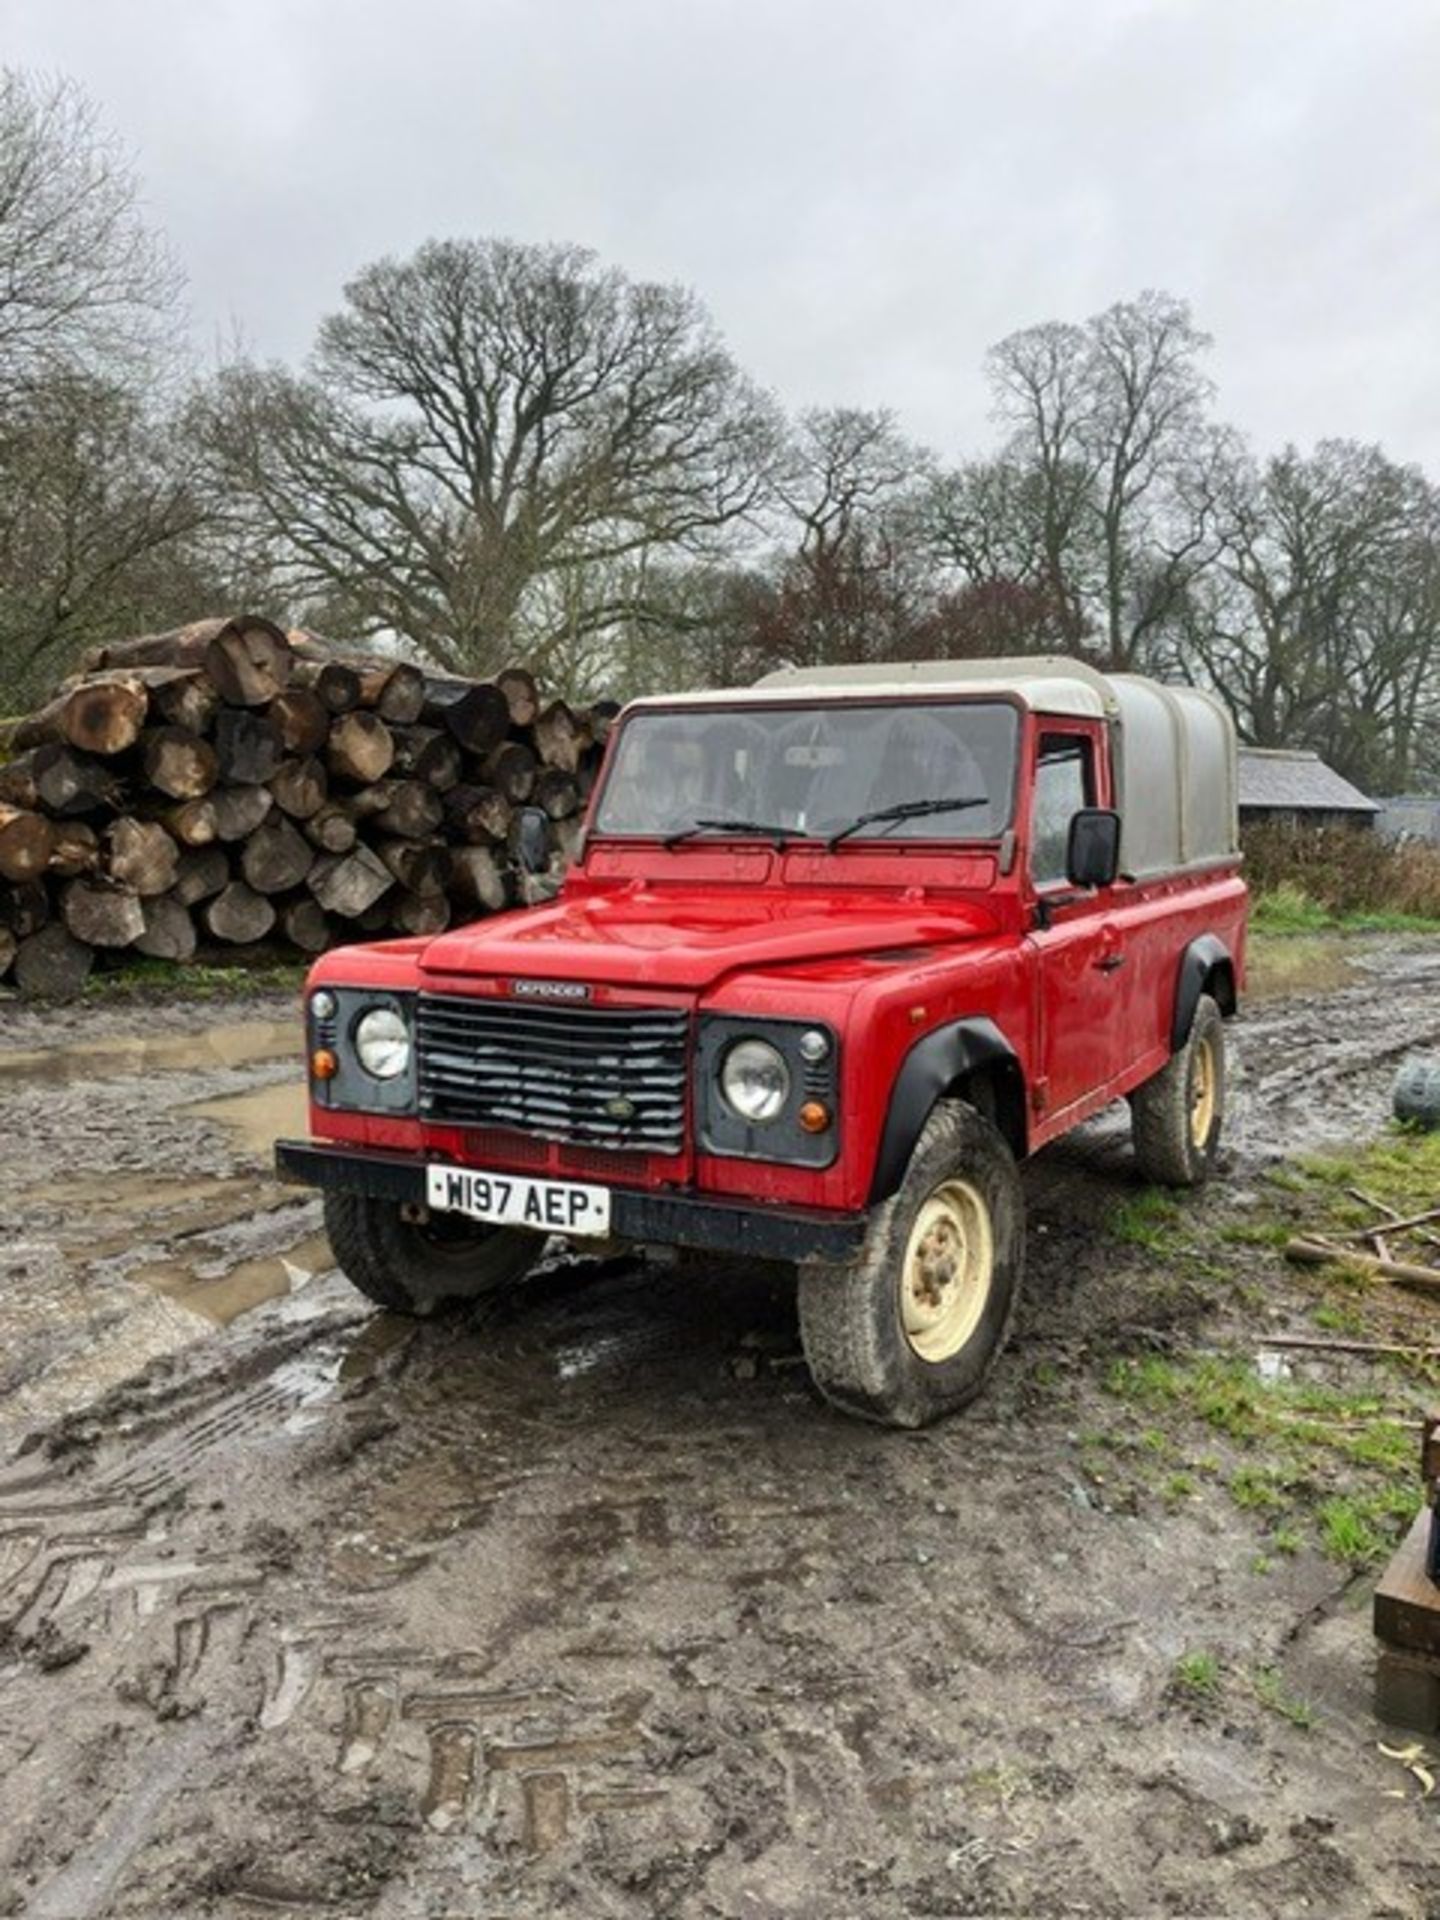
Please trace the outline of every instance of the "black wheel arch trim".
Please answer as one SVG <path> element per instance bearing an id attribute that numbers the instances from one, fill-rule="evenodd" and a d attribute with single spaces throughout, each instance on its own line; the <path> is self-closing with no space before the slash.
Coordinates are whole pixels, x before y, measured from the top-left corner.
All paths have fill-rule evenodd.
<path id="1" fill-rule="evenodd" d="M 1010 1063 L 1020 1075 L 1019 1058 L 999 1028 L 990 1018 L 975 1016 L 941 1025 L 917 1040 L 903 1060 L 892 1089 L 873 1174 L 869 1198 L 872 1206 L 890 1197 L 899 1187 L 917 1140 L 936 1103 L 957 1080 L 978 1067 L 999 1062 Z"/>
<path id="2" fill-rule="evenodd" d="M 1217 969 L 1223 970 L 1229 981 L 1229 1004 L 1220 1006 L 1222 1013 L 1228 1015 L 1234 1012 L 1234 959 L 1228 947 L 1214 934 L 1204 934 L 1191 941 L 1181 956 L 1170 1038 L 1171 1054 L 1179 1051 L 1187 1039 L 1198 1002 L 1207 981 Z"/>

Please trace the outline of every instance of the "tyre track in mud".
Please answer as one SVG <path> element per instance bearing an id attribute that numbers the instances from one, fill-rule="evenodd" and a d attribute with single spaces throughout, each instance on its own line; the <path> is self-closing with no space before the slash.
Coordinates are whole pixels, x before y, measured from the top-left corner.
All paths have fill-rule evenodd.
<path id="1" fill-rule="evenodd" d="M 1252 1578 L 1250 1536 L 1100 1513 L 1072 1497 L 1077 1388 L 1060 1412 L 1030 1381 L 1037 1359 L 1066 1368 L 1066 1340 L 1109 1324 L 1115 1249 L 1096 1251 L 1093 1220 L 1134 1182 L 1114 1119 L 1034 1162 L 1031 1294 L 1012 1359 L 971 1414 L 920 1436 L 884 1435 L 840 1420 L 814 1402 L 798 1360 L 792 1291 L 771 1274 L 578 1261 L 557 1266 L 488 1311 L 414 1328 L 368 1312 L 333 1278 L 266 1305 L 40 1433 L 0 1474 L 0 1753 L 10 1817 L 0 1838 L 0 1913 L 170 1914 L 671 1915 L 993 1911 L 1125 1913 L 1168 1900 L 1280 1915 L 1301 1899 L 1339 1911 L 1353 1895 L 1413 1913 L 1433 1860 L 1413 1812 L 1377 1798 L 1344 1737 L 1190 1724 L 1164 1707 L 1166 1678 L 1178 1650 L 1211 1633 L 1263 1650 L 1334 1586 L 1329 1568 L 1302 1563 L 1282 1587 Z M 1374 1127 L 1400 1053 L 1440 1039 L 1440 968 L 1429 953 L 1385 950 L 1338 993 L 1255 1005 L 1238 1036 L 1236 1169 L 1243 1177 L 1289 1147 Z M 1363 1715 L 1367 1680 L 1353 1640 L 1337 1649 L 1334 1712 Z M 1343 1839 L 1303 1826 L 1318 1805 Z"/>

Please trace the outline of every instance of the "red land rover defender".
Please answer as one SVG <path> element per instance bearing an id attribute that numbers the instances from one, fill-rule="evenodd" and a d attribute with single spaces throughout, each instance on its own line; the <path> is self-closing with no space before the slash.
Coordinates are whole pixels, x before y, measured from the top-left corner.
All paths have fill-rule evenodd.
<path id="1" fill-rule="evenodd" d="M 1060 658 L 786 672 L 745 690 L 640 700 L 621 717 L 594 795 L 582 854 L 553 902 L 428 937 L 335 950 L 313 968 L 307 991 L 312 1141 L 278 1143 L 281 1174 L 322 1188 L 332 1250 L 355 1286 L 388 1309 L 419 1311 L 513 1283 L 552 1236 L 705 1249 L 795 1263 L 805 1352 L 821 1391 L 854 1414 L 913 1427 L 961 1406 L 978 1392 L 1010 1326 L 1022 1274 L 1025 1220 L 1017 1162 L 1124 1095 L 1140 1167 L 1149 1179 L 1185 1186 L 1204 1180 L 1216 1153 L 1225 1097 L 1224 1029 L 1243 979 L 1246 900 L 1237 847 L 1234 731 L 1212 697 Z"/>

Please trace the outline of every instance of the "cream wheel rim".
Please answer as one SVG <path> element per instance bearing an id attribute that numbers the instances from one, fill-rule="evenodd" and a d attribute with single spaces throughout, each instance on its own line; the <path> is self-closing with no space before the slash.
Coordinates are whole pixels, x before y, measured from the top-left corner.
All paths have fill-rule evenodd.
<path id="1" fill-rule="evenodd" d="M 990 1296 L 994 1267 L 994 1237 L 990 1211 L 978 1190 L 965 1179 L 948 1179 L 935 1188 L 920 1209 L 906 1246 L 900 1282 L 902 1322 L 911 1348 L 923 1359 L 934 1364 L 948 1360 L 963 1348 L 979 1324 Z"/>
<path id="2" fill-rule="evenodd" d="M 1202 1150 L 1209 1138 L 1215 1116 L 1217 1097 L 1217 1063 L 1213 1041 L 1207 1036 L 1197 1040 L 1192 1074 L 1190 1115 L 1192 1143 Z"/>

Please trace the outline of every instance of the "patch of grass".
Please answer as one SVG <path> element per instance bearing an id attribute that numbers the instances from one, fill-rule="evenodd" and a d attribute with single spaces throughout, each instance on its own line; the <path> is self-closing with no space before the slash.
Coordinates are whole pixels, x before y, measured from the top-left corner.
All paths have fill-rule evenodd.
<path id="1" fill-rule="evenodd" d="M 1282 881 L 1267 890 L 1251 894 L 1249 924 L 1254 931 L 1267 934 L 1309 934 L 1324 931 L 1335 925 L 1332 912 L 1291 881 Z"/>
<path id="2" fill-rule="evenodd" d="M 1322 1504 L 1317 1513 L 1322 1546 L 1336 1559 L 1355 1567 L 1371 1566 L 1392 1551 L 1400 1530 L 1413 1519 L 1419 1498 L 1413 1485 L 1389 1484 L 1376 1492 L 1338 1496 Z"/>
<path id="3" fill-rule="evenodd" d="M 1201 1700 L 1213 1699 L 1220 1689 L 1220 1666 L 1217 1656 L 1208 1650 L 1190 1650 L 1177 1657 L 1172 1672 L 1172 1681 L 1176 1690 L 1192 1699 Z"/>
<path id="4" fill-rule="evenodd" d="M 1289 1504 L 1286 1493 L 1284 1477 L 1273 1468 L 1247 1464 L 1237 1469 L 1228 1482 L 1228 1490 L 1236 1505 L 1245 1510 L 1258 1511 L 1275 1511 L 1285 1508 Z"/>
<path id="5" fill-rule="evenodd" d="M 1163 1484 L 1162 1493 L 1168 1505 L 1174 1508 L 1192 1497 L 1196 1491 L 1196 1482 L 1190 1474 L 1181 1471 L 1170 1474 Z"/>
<path id="6" fill-rule="evenodd" d="M 1221 1242 L 1232 1245 L 1263 1248 L 1282 1248 L 1290 1236 L 1291 1228 L 1284 1222 L 1265 1221 L 1226 1224 L 1220 1228 L 1217 1237 Z"/>
<path id="7" fill-rule="evenodd" d="M 1278 1670 L 1272 1667 L 1257 1669 L 1252 1678 L 1255 1694 L 1262 1705 L 1302 1730 L 1309 1731 L 1318 1723 L 1318 1714 L 1311 1704 L 1289 1693 Z"/>
<path id="8" fill-rule="evenodd" d="M 1303 1550 L 1304 1538 L 1294 1526 L 1284 1526 L 1275 1529 L 1269 1537 L 1270 1551 L 1288 1558 L 1296 1557 Z"/>
<path id="9" fill-rule="evenodd" d="M 1357 1306 L 1337 1303 L 1328 1303 L 1317 1308 L 1313 1316 L 1314 1323 L 1318 1329 L 1353 1337 L 1363 1335 L 1366 1325 L 1364 1316 Z"/>
<path id="10" fill-rule="evenodd" d="M 121 968 L 93 975 L 84 988 L 86 1000 L 164 999 L 198 1001 L 266 996 L 278 992 L 300 993 L 308 968 L 299 964 L 279 963 L 249 966 L 218 966 L 192 962 L 181 964 L 138 957 Z"/>
<path id="11" fill-rule="evenodd" d="M 1170 1254 L 1176 1250 L 1174 1229 L 1182 1211 L 1171 1194 L 1158 1187 L 1148 1187 L 1116 1205 L 1107 1219 L 1108 1231 L 1118 1241 L 1159 1254 Z"/>

